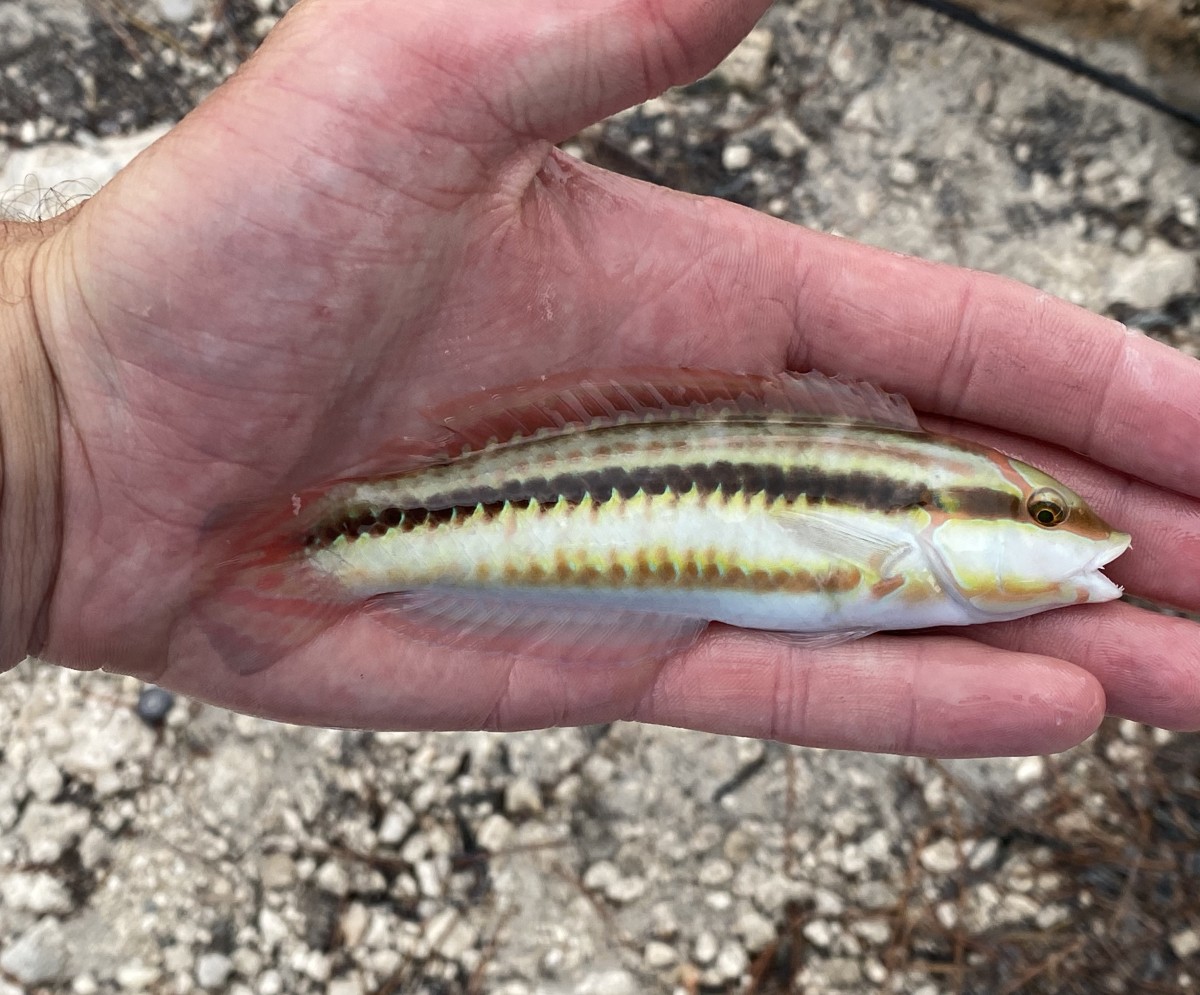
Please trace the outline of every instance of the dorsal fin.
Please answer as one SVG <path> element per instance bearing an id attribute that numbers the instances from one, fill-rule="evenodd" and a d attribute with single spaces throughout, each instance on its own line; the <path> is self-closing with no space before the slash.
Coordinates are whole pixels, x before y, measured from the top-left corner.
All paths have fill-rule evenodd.
<path id="1" fill-rule="evenodd" d="M 506 389 L 490 391 L 426 412 L 449 431 L 465 449 L 474 450 L 539 434 L 564 431 L 576 426 L 737 415 L 785 420 L 867 425 L 917 432 L 922 430 L 907 400 L 868 383 L 831 378 L 819 373 L 760 375 L 694 369 L 642 368 L 615 371 L 556 375 Z"/>

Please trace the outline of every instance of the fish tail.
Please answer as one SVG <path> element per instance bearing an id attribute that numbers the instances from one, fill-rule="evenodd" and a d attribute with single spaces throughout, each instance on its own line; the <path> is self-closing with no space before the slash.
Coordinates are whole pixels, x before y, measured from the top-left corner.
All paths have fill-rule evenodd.
<path id="1" fill-rule="evenodd" d="M 192 618 L 215 652 L 238 674 L 251 675 L 290 655 L 339 624 L 350 614 L 356 604 L 335 581 L 312 568 L 305 551 L 317 521 L 315 498 L 319 490 L 292 496 L 291 508 L 278 502 L 221 516 L 204 530 L 204 557 L 210 564 L 193 605 Z"/>

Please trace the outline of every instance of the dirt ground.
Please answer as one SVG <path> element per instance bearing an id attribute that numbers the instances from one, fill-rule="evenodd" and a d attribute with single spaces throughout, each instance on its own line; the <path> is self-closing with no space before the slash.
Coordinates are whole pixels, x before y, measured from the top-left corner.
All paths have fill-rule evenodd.
<path id="1" fill-rule="evenodd" d="M 636 993 L 1174 993 L 1200 990 L 1200 738 L 1113 721 L 1084 746 L 1060 757 L 944 763 L 823 751 L 624 724 L 521 734 L 386 734 L 289 728 L 180 699 L 159 727 L 137 717 L 138 682 L 104 675 L 74 675 L 29 661 L 0 681 L 0 993 L 102 993 L 622 995 Z M 779 4 L 711 76 L 586 130 L 568 149 L 611 168 L 889 248 L 1014 276 L 1200 356 L 1200 131 L 902 0 L 796 0 Z M 221 81 L 267 33 L 286 5 L 276 0 L 0 0 L 0 197 L 9 214 L 51 212 L 87 194 Z M 1123 3 L 1094 0 L 1026 21 L 1018 4 L 1000 13 L 1038 39 L 1185 102 L 1200 94 L 1200 70 L 1181 55 L 1196 29 L 1194 4 L 1163 0 L 1132 34 Z"/>

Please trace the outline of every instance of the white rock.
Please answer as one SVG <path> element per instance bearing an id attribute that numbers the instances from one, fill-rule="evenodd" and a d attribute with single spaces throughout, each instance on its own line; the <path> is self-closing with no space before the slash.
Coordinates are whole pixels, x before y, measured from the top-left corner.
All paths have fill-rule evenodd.
<path id="1" fill-rule="evenodd" d="M 395 846 L 402 842 L 415 823 L 415 815 L 410 807 L 404 801 L 398 800 L 391 804 L 380 823 L 377 836 L 380 843 L 389 846 Z"/>
<path id="2" fill-rule="evenodd" d="M 162 19 L 173 24 L 186 24 L 196 16 L 195 0 L 157 0 L 157 6 Z"/>
<path id="3" fill-rule="evenodd" d="M 283 989 L 283 980 L 279 972 L 273 969 L 269 969 L 259 976 L 256 992 L 260 995 L 282 995 Z"/>
<path id="4" fill-rule="evenodd" d="M 753 158 L 753 151 L 749 146 L 743 143 L 731 143 L 722 148 L 722 165 L 727 171 L 735 172 L 745 168 L 750 164 Z"/>
<path id="5" fill-rule="evenodd" d="M 162 972 L 156 967 L 135 961 L 118 967 L 115 977 L 118 984 L 123 990 L 135 992 L 145 990 L 159 981 Z"/>
<path id="6" fill-rule="evenodd" d="M 725 943 L 721 948 L 717 956 L 714 967 L 716 971 L 724 980 L 729 981 L 739 979 L 749 966 L 749 959 L 741 945 L 734 943 Z"/>
<path id="7" fill-rule="evenodd" d="M 478 940 L 478 934 L 475 928 L 454 909 L 446 908 L 438 913 L 426 923 L 425 934 L 434 950 L 449 961 L 458 962 L 462 960 L 464 954 L 475 947 Z"/>
<path id="8" fill-rule="evenodd" d="M 493 813 L 482 821 L 476 835 L 477 841 L 480 846 L 493 854 L 503 850 L 510 843 L 514 830 L 512 823 L 499 813 Z"/>
<path id="9" fill-rule="evenodd" d="M 329 957 L 323 952 L 315 950 L 306 950 L 300 964 L 300 970 L 307 976 L 313 980 L 319 982 L 327 981 L 331 972 L 331 965 Z"/>
<path id="10" fill-rule="evenodd" d="M 414 865 L 414 873 L 419 891 L 422 895 L 432 898 L 440 897 L 444 890 L 444 879 L 439 867 L 438 861 L 431 859 L 417 861 Z"/>
<path id="11" fill-rule="evenodd" d="M 370 913 L 366 906 L 359 902 L 351 902 L 341 916 L 339 929 L 342 937 L 347 948 L 356 949 L 365 935 L 370 922 Z"/>
<path id="12" fill-rule="evenodd" d="M 678 962 L 678 954 L 674 947 L 660 941 L 651 941 L 646 946 L 643 954 L 646 964 L 653 969 L 660 970 L 670 967 Z"/>
<path id="13" fill-rule="evenodd" d="M 699 966 L 707 966 L 714 961 L 719 951 L 719 945 L 715 936 L 706 930 L 697 935 L 693 948 L 693 959 Z"/>
<path id="14" fill-rule="evenodd" d="M 1018 784 L 1036 784 L 1044 777 L 1046 768 L 1045 761 L 1039 756 L 1026 756 L 1016 763 L 1016 768 L 1013 772 L 1013 777 Z"/>
<path id="15" fill-rule="evenodd" d="M 72 995 L 95 995 L 99 990 L 99 986 L 95 979 L 90 974 L 84 973 L 78 975 L 73 979 L 71 989 Z"/>
<path id="16" fill-rule="evenodd" d="M 995 917 L 998 922 L 1010 924 L 1034 920 L 1041 908 L 1037 902 L 1023 894 L 1007 894 L 1000 902 L 995 913 Z"/>
<path id="17" fill-rule="evenodd" d="M 860 845 L 862 853 L 871 861 L 878 863 L 888 860 L 890 853 L 890 838 L 886 831 L 879 829 L 867 836 Z"/>
<path id="18" fill-rule="evenodd" d="M 1071 912 L 1065 905 L 1047 905 L 1040 910 L 1035 918 L 1035 923 L 1039 929 L 1048 930 L 1067 921 L 1071 918 Z"/>
<path id="19" fill-rule="evenodd" d="M 841 851 L 839 855 L 839 866 L 843 873 L 849 876 L 856 876 L 864 872 L 868 866 L 868 861 L 860 846 L 853 844 L 847 844 Z"/>
<path id="20" fill-rule="evenodd" d="M 969 850 L 968 866 L 972 870 L 978 871 L 990 864 L 995 858 L 999 851 L 999 841 L 992 836 L 974 843 Z"/>
<path id="21" fill-rule="evenodd" d="M 17 835 L 26 841 L 29 862 L 36 864 L 52 864 L 58 861 L 69 847 L 74 844 L 89 825 L 89 814 L 85 809 L 69 804 L 49 804 L 35 800 L 27 804 L 16 829 Z"/>
<path id="22" fill-rule="evenodd" d="M 260 861 L 259 870 L 259 878 L 263 887 L 270 890 L 285 889 L 289 888 L 294 884 L 296 877 L 296 870 L 295 863 L 289 855 L 277 852 L 268 854 Z"/>
<path id="23" fill-rule="evenodd" d="M 892 929 L 887 920 L 880 918 L 867 918 L 856 921 L 852 927 L 854 933 L 873 945 L 881 946 L 889 942 L 892 935 Z"/>
<path id="24" fill-rule="evenodd" d="M 788 158 L 796 155 L 808 147 L 811 143 L 806 134 L 790 118 L 780 115 L 771 125 L 770 138 L 773 149 L 781 156 Z"/>
<path id="25" fill-rule="evenodd" d="M 341 978 L 331 981 L 327 989 L 327 995 L 363 995 L 364 991 L 363 984 L 357 975 L 346 978 Z"/>
<path id="26" fill-rule="evenodd" d="M 350 881 L 348 872 L 342 865 L 334 861 L 327 861 L 316 871 L 315 882 L 321 890 L 333 895 L 341 897 L 345 896 L 350 891 Z"/>
<path id="27" fill-rule="evenodd" d="M 826 888 L 819 888 L 814 895 L 814 909 L 818 915 L 834 917 L 842 915 L 845 911 L 845 902 L 841 894 Z"/>
<path id="28" fill-rule="evenodd" d="M 746 948 L 751 951 L 757 951 L 763 949 L 776 938 L 776 930 L 772 922 L 762 915 L 752 910 L 746 910 L 736 920 L 733 927 L 734 933 L 741 938 Z"/>
<path id="29" fill-rule="evenodd" d="M 1191 957 L 1200 950 L 1200 933 L 1193 929 L 1187 929 L 1171 935 L 1169 941 L 1171 947 L 1176 956 L 1183 960 Z"/>
<path id="30" fill-rule="evenodd" d="M 506 787 L 504 799 L 504 807 L 509 814 L 521 816 L 538 815 L 543 809 L 541 795 L 537 786 L 532 780 L 522 777 L 514 780 Z"/>
<path id="31" fill-rule="evenodd" d="M 640 995 L 642 988 L 637 980 L 628 972 L 621 969 L 609 969 L 591 972 L 580 979 L 573 989 L 574 995 Z"/>
<path id="32" fill-rule="evenodd" d="M 862 972 L 858 962 L 852 958 L 844 957 L 838 957 L 827 960 L 823 965 L 823 971 L 828 982 L 839 990 L 852 989 L 860 984 Z"/>
<path id="33" fill-rule="evenodd" d="M 920 851 L 919 858 L 921 864 L 924 868 L 932 873 L 941 874 L 950 874 L 959 868 L 961 859 L 959 844 L 948 838 L 943 838 L 925 847 Z"/>
<path id="34" fill-rule="evenodd" d="M 84 868 L 92 870 L 109 857 L 111 850 L 111 844 L 107 835 L 99 827 L 93 826 L 85 832 L 78 846 L 77 851 Z"/>
<path id="35" fill-rule="evenodd" d="M 59 794 L 63 786 L 63 777 L 57 766 L 48 757 L 40 756 L 33 760 L 25 774 L 25 782 L 31 794 L 42 802 L 50 802 Z"/>
<path id="36" fill-rule="evenodd" d="M 68 962 L 66 944 L 59 921 L 51 916 L 39 921 L 4 949 L 0 956 L 0 968 L 19 982 L 29 985 L 46 984 L 60 979 Z"/>
<path id="37" fill-rule="evenodd" d="M 647 886 L 644 879 L 636 877 L 622 877 L 609 884 L 604 890 L 607 897 L 620 904 L 626 904 L 634 901 L 642 896 L 646 892 Z"/>
<path id="38" fill-rule="evenodd" d="M 591 890 L 605 891 L 613 884 L 620 879 L 620 873 L 616 866 L 609 861 L 599 861 L 587 868 L 583 876 L 583 883 L 585 887 Z"/>
<path id="39" fill-rule="evenodd" d="M 30 911 L 39 915 L 49 913 L 69 913 L 74 906 L 64 885 L 47 872 L 17 872 L 0 880 L 0 903 L 14 909 Z"/>
<path id="40" fill-rule="evenodd" d="M 829 923 L 820 919 L 814 919 L 807 923 L 803 930 L 803 935 L 815 946 L 824 949 L 829 947 L 833 939 L 833 933 Z"/>
<path id="41" fill-rule="evenodd" d="M 215 990 L 221 988 L 227 981 L 233 969 L 233 964 L 229 957 L 216 951 L 202 954 L 197 961 L 195 975 L 197 984 L 202 988 L 208 990 Z"/>
<path id="42" fill-rule="evenodd" d="M 244 977 L 253 978 L 258 976 L 262 969 L 264 962 L 263 958 L 255 948 L 242 946 L 237 948 L 232 952 L 231 957 L 234 967 L 234 971 Z"/>
<path id="43" fill-rule="evenodd" d="M 269 951 L 273 949 L 288 937 L 289 933 L 287 925 L 278 913 L 268 908 L 262 908 L 258 915 L 258 929 L 262 939 L 264 948 Z"/>
<path id="44" fill-rule="evenodd" d="M 900 159 L 893 162 L 889 169 L 889 178 L 894 185 L 908 187 L 914 185 L 919 177 L 917 166 L 908 159 Z"/>
<path id="45" fill-rule="evenodd" d="M 697 876 L 699 883 L 710 888 L 726 884 L 733 878 L 733 867 L 729 861 L 722 859 L 715 859 L 704 862 L 699 871 Z"/>

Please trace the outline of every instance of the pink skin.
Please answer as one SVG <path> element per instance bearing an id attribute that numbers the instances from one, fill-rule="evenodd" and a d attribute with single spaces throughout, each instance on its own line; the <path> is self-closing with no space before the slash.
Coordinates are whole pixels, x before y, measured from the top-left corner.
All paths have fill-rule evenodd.
<path id="1" fill-rule="evenodd" d="M 248 66 L 56 231 L 40 258 L 39 320 L 62 395 L 64 532 L 43 657 L 81 668 L 108 666 L 241 710 L 301 722 L 393 728 L 520 728 L 626 718 L 825 746 L 944 755 L 1022 754 L 1064 749 L 1090 734 L 1106 710 L 1177 728 L 1200 725 L 1200 627 L 1112 603 L 954 635 L 882 637 L 812 652 L 725 628 L 679 659 L 620 668 L 572 667 L 411 643 L 360 614 L 255 676 L 237 676 L 196 636 L 190 613 L 209 566 L 199 531 L 217 510 L 277 500 L 364 461 L 389 437 L 430 433 L 418 410 L 476 389 L 574 368 L 672 364 L 762 372 L 814 368 L 872 380 L 908 395 L 919 408 L 991 428 L 985 437 L 1076 485 L 1115 526 L 1134 533 L 1134 548 L 1111 571 L 1133 591 L 1200 610 L 1200 364 L 1095 316 L 1010 281 L 913 260 L 807 231 L 738 207 L 656 188 L 576 162 L 551 147 L 594 120 L 704 73 L 743 35 L 766 5 L 762 0 L 504 0 L 396 5 L 392 0 L 308 0 L 287 17 Z M 1039 437 L 1086 454 L 1086 460 L 1017 436 Z"/>

